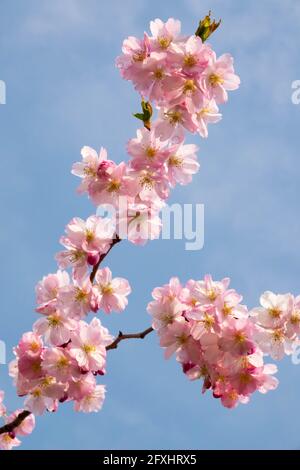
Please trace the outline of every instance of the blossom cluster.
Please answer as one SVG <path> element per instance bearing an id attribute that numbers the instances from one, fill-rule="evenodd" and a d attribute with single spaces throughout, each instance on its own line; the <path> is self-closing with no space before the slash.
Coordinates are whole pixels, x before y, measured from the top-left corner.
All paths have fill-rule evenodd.
<path id="1" fill-rule="evenodd" d="M 114 339 L 96 316 L 89 323 L 85 319 L 90 312 L 121 312 L 126 308 L 131 288 L 127 279 L 112 276 L 110 269 L 100 265 L 113 246 L 124 238 L 135 244 L 143 244 L 150 239 L 158 238 L 161 227 L 159 213 L 174 186 L 188 184 L 199 168 L 196 145 L 185 143 L 185 131 L 207 137 L 207 124 L 221 119 L 217 105 L 227 101 L 227 91 L 238 88 L 239 78 L 234 74 L 232 58 L 227 54 L 217 59 L 210 46 L 203 43 L 196 35 L 186 38 L 180 36 L 180 21 L 170 19 L 165 23 L 157 19 L 150 24 L 152 36 L 145 35 L 142 41 L 131 37 L 123 42 L 123 55 L 116 61 L 123 78 L 132 80 L 136 89 L 156 107 L 159 117 L 143 128 L 137 130 L 137 135 L 128 142 L 127 151 L 130 157 L 129 162 L 116 163 L 108 158 L 107 151 L 102 147 L 99 153 L 87 145 L 81 149 L 82 161 L 73 164 L 72 173 L 81 178 L 79 193 L 87 193 L 94 204 L 110 210 L 110 216 L 92 215 L 85 220 L 75 217 L 67 224 L 64 235 L 59 240 L 64 249 L 55 255 L 58 266 L 57 272 L 44 277 L 36 286 L 36 312 L 41 316 L 34 324 L 32 330 L 24 334 L 14 350 L 15 358 L 10 365 L 10 374 L 14 379 L 19 396 L 25 397 L 25 409 L 38 416 L 45 411 L 56 411 L 60 403 L 72 401 L 76 411 L 88 412 L 101 410 L 105 395 L 105 386 L 97 383 L 96 377 L 106 374 L 106 352 Z M 35 423 L 31 414 L 13 434 L 27 434 Z M 15 435 L 5 434 L 1 437 L 7 448 L 19 444 Z M 112 208 L 115 212 L 115 219 L 111 215 Z M 1 397 L 0 410 L 4 411 Z"/>
<path id="2" fill-rule="evenodd" d="M 152 37 L 145 33 L 143 40 L 131 36 L 123 42 L 123 55 L 117 58 L 116 63 L 124 79 L 132 81 L 143 100 L 147 98 L 158 111 L 158 117 L 145 127 L 137 130 L 137 135 L 128 142 L 127 149 L 130 159 L 128 163 L 123 161 L 118 164 L 108 158 L 106 150 L 102 147 L 99 154 L 88 146 L 82 149 L 82 161 L 74 164 L 72 172 L 83 180 L 77 191 L 87 193 L 96 206 L 108 204 L 115 209 L 115 230 L 120 238 L 126 238 L 136 244 L 143 244 L 149 239 L 158 238 L 161 227 L 159 213 L 175 184 L 185 185 L 191 182 L 193 175 L 200 169 L 196 154 L 197 146 L 193 144 L 185 144 L 185 132 L 199 132 L 202 137 L 207 137 L 207 123 L 219 121 L 221 117 L 217 105 L 227 102 L 228 96 L 227 91 L 237 89 L 240 81 L 234 71 L 232 58 L 228 53 L 218 58 L 209 44 L 204 44 L 199 36 L 182 37 L 180 33 L 180 21 L 171 18 L 165 23 L 158 19 L 150 23 Z M 125 207 L 120 205 L 120 198 L 125 199 Z"/>
<path id="3" fill-rule="evenodd" d="M 164 348 L 166 359 L 175 353 L 177 361 L 181 364 L 183 371 L 190 380 L 203 379 L 203 392 L 210 389 L 214 397 L 220 399 L 223 406 L 233 408 L 239 403 L 247 403 L 252 393 L 258 391 L 264 393 L 277 387 L 278 381 L 274 376 L 277 370 L 276 364 L 265 364 L 265 356 L 269 355 L 274 359 L 280 359 L 286 354 L 291 354 L 293 345 L 298 344 L 300 328 L 300 297 L 294 298 L 291 294 L 277 295 L 271 292 L 265 292 L 261 297 L 261 306 L 250 311 L 242 303 L 242 296 L 228 286 L 230 281 L 227 277 L 220 281 L 214 281 L 210 275 L 206 275 L 203 281 L 189 280 L 184 287 L 177 278 L 172 278 L 168 284 L 154 289 L 152 295 L 154 300 L 149 303 L 147 308 L 153 319 L 152 325 L 159 335 L 160 345 Z"/>
<path id="4" fill-rule="evenodd" d="M 19 397 L 26 395 L 25 408 L 38 416 L 46 410 L 56 412 L 59 402 L 74 401 L 75 410 L 86 412 L 97 411 L 101 409 L 105 394 L 105 386 L 96 384 L 96 376 L 106 374 L 106 347 L 113 342 L 113 338 L 98 318 L 94 317 L 89 324 L 84 319 L 90 311 L 96 312 L 100 309 L 107 313 L 124 310 L 127 304 L 127 297 L 131 291 L 128 281 L 122 278 L 113 278 L 108 267 L 97 270 L 93 284 L 89 276 L 81 278 L 73 276 L 72 281 L 67 271 L 58 270 L 57 273 L 46 276 L 36 286 L 37 310 L 42 316 L 33 324 L 33 331 L 24 334 L 14 351 L 16 358 L 10 365 L 10 373 L 14 377 Z"/>
<path id="5" fill-rule="evenodd" d="M 228 54 L 224 54 L 218 58 L 210 45 L 204 43 L 198 35 L 186 36 L 181 35 L 181 22 L 170 17 L 165 24 L 159 19 L 150 22 L 151 37 L 146 32 L 143 38 L 129 37 L 123 43 L 123 55 L 117 58 L 117 65 L 123 78 L 132 81 L 136 90 L 144 97 L 156 104 L 159 109 L 159 118 L 156 124 L 156 133 L 162 140 L 166 140 L 175 135 L 181 139 L 185 129 L 193 133 L 198 132 L 203 138 L 208 136 L 207 124 L 219 121 L 221 117 L 218 107 L 229 99 L 227 91 L 237 89 L 240 83 L 240 79 L 234 72 L 232 57 Z"/>
<path id="6" fill-rule="evenodd" d="M 35 426 L 35 418 L 33 414 L 31 414 L 24 419 L 13 431 L 5 433 L 0 434 L 0 449 L 5 450 L 10 450 L 14 447 L 20 446 L 21 442 L 17 436 L 25 436 L 31 434 Z M 23 410 L 19 409 L 9 415 L 3 402 L 4 398 L 4 392 L 0 390 L 0 418 L 2 418 L 5 424 L 8 424 L 15 420 L 16 418 Z"/>

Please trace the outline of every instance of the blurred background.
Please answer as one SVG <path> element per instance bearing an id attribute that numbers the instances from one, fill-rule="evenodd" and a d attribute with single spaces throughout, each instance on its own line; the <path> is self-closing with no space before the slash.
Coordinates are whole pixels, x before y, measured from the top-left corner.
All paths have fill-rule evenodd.
<path id="1" fill-rule="evenodd" d="M 271 0 L 242 2 L 235 0 L 191 0 L 171 1 L 113 0 L 106 2 L 91 0 L 1 0 L 0 37 L 0 79 L 5 81 L 7 88 L 6 105 L 0 105 L 0 161 L 1 259 L 0 282 L 1 295 L 0 338 L 6 342 L 8 360 L 12 359 L 12 349 L 24 331 L 29 331 L 38 316 L 34 311 L 34 285 L 44 275 L 56 270 L 54 255 L 60 248 L 58 240 L 69 220 L 74 216 L 85 218 L 94 211 L 91 202 L 75 193 L 79 180 L 70 174 L 72 163 L 80 159 L 80 149 L 84 145 L 107 147 L 110 158 L 119 161 L 126 159 L 125 144 L 135 133 L 138 123 L 130 114 L 139 110 L 139 100 L 130 83 L 122 80 L 114 64 L 124 38 L 130 35 L 141 36 L 151 19 L 175 17 L 181 20 L 184 34 L 193 34 L 201 18 L 211 9 L 215 18 L 222 18 L 222 25 L 209 40 L 218 55 L 228 51 L 234 55 L 236 70 L 242 81 L 240 89 L 230 95 L 229 103 L 222 108 L 223 121 L 209 128 L 209 138 L 204 140 L 197 136 L 188 140 L 199 145 L 200 172 L 189 186 L 175 189 L 169 202 L 205 204 L 205 246 L 200 252 L 185 251 L 184 241 L 155 240 L 142 249 L 125 242 L 116 247 L 106 260 L 115 275 L 128 278 L 133 288 L 128 308 L 122 315 L 100 316 L 114 334 L 120 329 L 130 333 L 149 327 L 150 319 L 145 309 L 154 287 L 166 283 L 174 273 L 185 282 L 188 278 L 201 279 L 206 272 L 219 279 L 228 275 L 232 280 L 232 286 L 244 295 L 244 302 L 251 307 L 257 305 L 260 294 L 265 290 L 300 293 L 299 273 L 300 251 L 299 185 L 300 169 L 299 149 L 300 107 L 291 102 L 292 82 L 300 78 L 299 32 L 300 4 L 297 0 Z M 123 342 L 117 350 L 108 353 L 108 374 L 102 380 L 107 386 L 107 396 L 103 410 L 95 415 L 74 414 L 71 404 L 61 406 L 55 416 L 48 414 L 38 419 L 35 432 L 23 441 L 22 449 L 300 449 L 300 366 L 293 365 L 289 357 L 279 364 L 279 388 L 265 396 L 257 393 L 248 405 L 240 405 L 236 410 L 226 410 L 209 393 L 201 396 L 201 382 L 189 383 L 174 359 L 165 361 L 156 336 L 152 334 L 144 340 Z M 6 405 L 12 410 L 23 402 L 16 397 L 6 366 L 0 366 L 0 388 L 6 391 Z"/>

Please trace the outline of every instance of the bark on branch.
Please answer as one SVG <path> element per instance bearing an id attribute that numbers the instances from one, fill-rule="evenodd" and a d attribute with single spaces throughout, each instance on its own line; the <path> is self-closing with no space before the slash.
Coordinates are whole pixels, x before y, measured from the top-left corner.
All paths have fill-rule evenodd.
<path id="1" fill-rule="evenodd" d="M 23 410 L 14 420 L 7 424 L 1 427 L 0 428 L 0 435 L 6 433 L 12 433 L 17 427 L 21 425 L 21 423 L 32 413 L 26 410 Z"/>
<path id="2" fill-rule="evenodd" d="M 115 349 L 117 348 L 119 343 L 124 340 L 129 339 L 143 339 L 154 330 L 152 329 L 154 328 L 150 327 L 149 328 L 139 333 L 129 334 L 124 334 L 120 331 L 118 336 L 116 338 L 111 344 L 106 347 L 106 350 L 110 350 Z"/>

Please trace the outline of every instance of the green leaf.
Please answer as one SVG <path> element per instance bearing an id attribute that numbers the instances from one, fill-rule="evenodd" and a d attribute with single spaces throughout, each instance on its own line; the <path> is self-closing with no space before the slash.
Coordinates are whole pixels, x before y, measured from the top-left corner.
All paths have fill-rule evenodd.
<path id="1" fill-rule="evenodd" d="M 200 37 L 201 38 L 204 43 L 208 38 L 219 26 L 221 22 L 221 18 L 217 23 L 215 20 L 211 20 L 211 11 L 209 11 L 209 14 L 205 16 L 204 20 L 200 20 L 199 25 L 195 33 L 195 35 Z"/>
<path id="2" fill-rule="evenodd" d="M 136 113 L 134 114 L 133 115 L 133 116 L 142 121 L 144 121 L 144 114 L 140 113 Z"/>

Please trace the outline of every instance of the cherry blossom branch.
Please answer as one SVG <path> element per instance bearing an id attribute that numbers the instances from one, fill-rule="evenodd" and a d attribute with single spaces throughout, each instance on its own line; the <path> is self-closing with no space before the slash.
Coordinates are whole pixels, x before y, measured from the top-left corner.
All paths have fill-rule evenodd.
<path id="1" fill-rule="evenodd" d="M 105 258 L 114 246 L 121 241 L 121 240 L 118 235 L 115 235 L 115 238 L 113 238 L 112 242 L 107 252 L 101 255 L 97 264 L 94 266 L 92 271 L 90 275 L 90 280 L 92 284 L 94 280 L 98 269 L 101 263 Z"/>
<path id="2" fill-rule="evenodd" d="M 12 433 L 17 427 L 21 425 L 21 424 L 31 413 L 30 411 L 26 410 L 24 410 L 12 421 L 10 423 L 3 425 L 5 426 L 0 427 L 0 435 L 6 433 Z"/>
<path id="3" fill-rule="evenodd" d="M 107 350 L 117 349 L 119 343 L 124 340 L 129 339 L 143 339 L 154 330 L 151 326 L 145 330 L 139 333 L 129 334 L 124 334 L 120 331 L 116 339 L 111 344 L 106 347 L 106 351 Z"/>
<path id="4" fill-rule="evenodd" d="M 124 334 L 120 331 L 118 335 L 114 341 L 106 347 L 106 351 L 116 349 L 121 341 L 129 339 L 143 339 L 154 330 L 151 326 L 143 331 L 138 333 Z M 31 412 L 27 410 L 24 410 L 11 422 L 0 427 L 0 435 L 6 433 L 12 433 L 29 415 L 30 417 Z M 113 246 L 120 241 L 119 237 L 117 240 L 115 239 L 110 248 L 103 258 L 103 260 Z M 95 268 L 95 275 L 99 266 L 101 261 L 100 261 L 96 270 Z"/>

